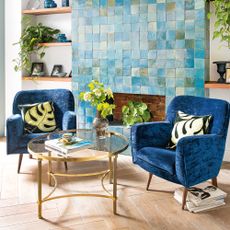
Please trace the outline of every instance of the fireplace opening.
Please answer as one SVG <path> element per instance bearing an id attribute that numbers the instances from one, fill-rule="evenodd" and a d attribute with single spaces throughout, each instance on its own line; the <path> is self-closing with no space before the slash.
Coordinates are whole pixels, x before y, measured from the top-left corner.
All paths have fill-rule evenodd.
<path id="1" fill-rule="evenodd" d="M 110 123 L 110 125 L 122 125 L 122 108 L 123 106 L 128 104 L 129 101 L 142 102 L 146 103 L 150 112 L 151 112 L 152 116 L 151 120 L 149 121 L 161 121 L 165 119 L 165 96 L 155 95 L 132 94 L 122 93 L 114 93 L 114 103 L 116 106 L 112 116 L 109 116 L 108 119 Z M 113 103 L 113 101 L 108 101 L 109 103 Z"/>

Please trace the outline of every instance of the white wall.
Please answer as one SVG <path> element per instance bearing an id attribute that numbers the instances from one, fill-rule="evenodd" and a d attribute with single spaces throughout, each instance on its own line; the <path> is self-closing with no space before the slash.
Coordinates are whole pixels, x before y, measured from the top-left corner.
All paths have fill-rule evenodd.
<path id="1" fill-rule="evenodd" d="M 4 47 L 4 1 L 0 1 L 0 54 L 1 52 L 0 59 L 0 135 L 1 137 L 4 133 L 5 115 L 5 89 L 4 84 L 5 86 L 4 69 Z"/>
<path id="2" fill-rule="evenodd" d="M 6 117 L 7 117 L 12 114 L 12 107 L 13 99 L 17 91 L 21 90 L 21 73 L 19 72 L 15 72 L 14 69 L 14 63 L 11 61 L 16 58 L 19 51 L 19 46 L 13 46 L 14 43 L 18 42 L 20 37 L 21 31 L 21 1 L 15 0 L 9 0 L 5 1 L 5 93 L 6 113 Z"/>
<path id="3" fill-rule="evenodd" d="M 221 43 L 218 39 L 212 40 L 212 36 L 214 28 L 215 17 L 211 17 L 210 24 L 210 80 L 215 81 L 220 77 L 216 71 L 216 65 L 213 64 L 213 61 L 223 61 L 227 60 L 230 61 L 230 50 L 227 46 L 227 44 Z M 230 104 L 230 89 L 210 89 L 209 92 L 209 96 L 213 98 L 218 98 L 223 99 L 229 102 Z M 224 160 L 226 161 L 230 161 L 230 126 L 229 129 L 226 145 L 226 150 Z M 211 10 L 213 13 L 213 8 L 211 5 Z M 221 44 L 222 46 L 219 45 Z"/>
<path id="4" fill-rule="evenodd" d="M 22 87 L 23 90 L 40 89 L 52 89 L 63 88 L 71 90 L 72 86 L 71 87 L 71 82 L 61 82 L 45 81 L 36 81 L 30 80 L 32 81 L 24 81 Z"/>

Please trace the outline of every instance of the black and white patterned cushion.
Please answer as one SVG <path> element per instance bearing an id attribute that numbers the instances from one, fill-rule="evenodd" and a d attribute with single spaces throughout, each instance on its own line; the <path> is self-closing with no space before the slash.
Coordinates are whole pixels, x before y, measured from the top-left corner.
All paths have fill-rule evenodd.
<path id="1" fill-rule="evenodd" d="M 178 110 L 177 115 L 174 125 L 171 135 L 171 138 L 172 148 L 176 146 L 178 142 L 182 137 L 196 135 L 200 135 L 207 134 L 208 132 L 210 121 L 212 117 L 213 116 L 208 115 L 206 116 L 202 116 L 190 115 L 185 113 L 181 111 L 179 111 Z"/>

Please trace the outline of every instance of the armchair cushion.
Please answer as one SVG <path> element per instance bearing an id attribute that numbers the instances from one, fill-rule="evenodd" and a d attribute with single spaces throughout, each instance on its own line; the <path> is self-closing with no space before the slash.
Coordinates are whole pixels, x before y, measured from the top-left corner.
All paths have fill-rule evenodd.
<path id="1" fill-rule="evenodd" d="M 165 148 L 168 144 L 170 140 L 172 128 L 172 124 L 166 121 L 162 122 L 150 122 L 137 124 L 132 126 L 131 129 L 131 146 L 133 162 L 135 163 L 136 159 L 136 155 L 138 151 L 144 147 L 154 147 Z"/>
<path id="2" fill-rule="evenodd" d="M 28 142 L 34 138 L 36 138 L 42 135 L 41 134 L 41 133 L 32 133 L 30 134 L 26 134 L 22 135 L 20 139 L 19 140 L 18 148 L 23 149 L 24 149 L 24 153 L 25 153 L 29 152 L 27 150 L 27 146 Z M 42 133 L 44 134 L 45 134 L 47 133 Z"/>
<path id="3" fill-rule="evenodd" d="M 152 147 L 145 147 L 140 150 L 139 150 L 137 154 L 137 158 L 142 160 L 155 167 L 165 171 L 172 175 L 175 175 L 175 155 L 176 157 L 175 151 L 174 151 L 167 149 Z"/>
<path id="4" fill-rule="evenodd" d="M 44 102 L 32 104 L 18 105 L 21 110 L 23 121 L 24 119 L 24 129 L 25 133 L 33 133 L 50 132 L 54 131 L 56 128 L 55 114 L 54 111 L 53 102 L 49 101 Z"/>
<path id="5" fill-rule="evenodd" d="M 175 119 L 174 126 L 172 132 L 171 140 L 172 148 L 176 146 L 179 140 L 183 137 L 187 136 L 200 135 L 207 134 L 209 129 L 210 119 L 211 121 L 212 116 L 208 115 L 206 116 L 202 116 L 190 115 L 185 113 L 181 111 L 178 111 L 177 114 L 176 121 Z"/>

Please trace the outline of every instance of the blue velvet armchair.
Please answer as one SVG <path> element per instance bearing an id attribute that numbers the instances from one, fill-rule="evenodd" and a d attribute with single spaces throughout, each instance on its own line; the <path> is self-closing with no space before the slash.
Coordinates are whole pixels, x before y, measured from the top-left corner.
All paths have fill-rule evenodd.
<path id="1" fill-rule="evenodd" d="M 74 111 L 74 98 L 72 92 L 66 89 L 52 89 L 50 90 L 37 90 L 19 91 L 15 96 L 13 103 L 13 115 L 8 118 L 6 122 L 7 132 L 7 154 L 19 154 L 18 173 L 20 172 L 21 162 L 22 162 L 23 154 L 28 153 L 27 149 L 27 145 L 29 141 L 33 138 L 37 137 L 43 133 L 24 134 L 24 125 L 20 110 L 17 105 L 40 103 L 38 102 L 52 101 L 54 106 L 55 112 L 55 117 L 57 128 L 61 130 L 74 129 L 76 128 L 76 115 Z"/>
<path id="2" fill-rule="evenodd" d="M 147 185 L 147 189 L 148 191 L 153 174 L 172 182 L 183 185 L 184 189 L 182 205 L 183 210 L 186 202 L 187 192 L 190 187 L 212 178 L 212 184 L 217 186 L 217 176 L 221 167 L 224 153 L 230 113 L 230 106 L 228 102 L 222 100 L 189 96 L 177 96 L 172 101 L 168 107 L 166 117 L 166 121 L 160 122 L 153 122 L 134 125 L 131 129 L 131 145 L 133 162 L 149 172 L 149 177 Z M 210 115 L 214 116 L 210 125 L 210 134 L 182 137 L 177 144 L 176 150 L 173 150 L 166 148 L 170 140 L 174 121 L 178 110 L 183 111 L 184 113 L 196 115 Z"/>

